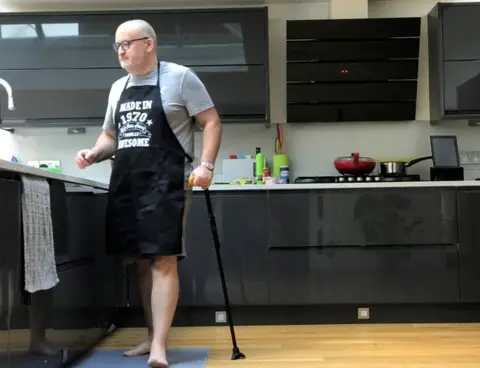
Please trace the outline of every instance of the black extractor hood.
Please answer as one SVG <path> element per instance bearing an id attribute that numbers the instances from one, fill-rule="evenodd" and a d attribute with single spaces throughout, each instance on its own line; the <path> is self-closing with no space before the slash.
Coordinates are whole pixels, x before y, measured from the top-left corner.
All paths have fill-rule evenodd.
<path id="1" fill-rule="evenodd" d="M 418 67 L 420 35 L 420 18 L 395 18 L 375 19 L 298 20 L 287 22 L 287 119 L 288 123 L 319 122 L 392 121 L 415 121 L 416 109 Z"/>

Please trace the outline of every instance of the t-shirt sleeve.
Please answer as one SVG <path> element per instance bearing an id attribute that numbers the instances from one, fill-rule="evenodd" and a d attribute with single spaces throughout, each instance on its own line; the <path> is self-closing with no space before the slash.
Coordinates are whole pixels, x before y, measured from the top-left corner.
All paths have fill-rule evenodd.
<path id="1" fill-rule="evenodd" d="M 109 93 L 106 111 L 104 119 L 103 128 L 105 130 L 115 130 L 114 116 L 114 112 L 113 109 L 115 105 L 114 100 L 113 102 L 114 90 L 116 88 L 116 84 L 113 84 L 111 88 Z"/>
<path id="2" fill-rule="evenodd" d="M 197 115 L 197 114 L 214 106 L 214 104 L 204 84 L 194 72 L 190 69 L 188 69 L 185 74 L 183 79 L 182 88 L 182 98 L 188 112 L 191 117 Z"/>

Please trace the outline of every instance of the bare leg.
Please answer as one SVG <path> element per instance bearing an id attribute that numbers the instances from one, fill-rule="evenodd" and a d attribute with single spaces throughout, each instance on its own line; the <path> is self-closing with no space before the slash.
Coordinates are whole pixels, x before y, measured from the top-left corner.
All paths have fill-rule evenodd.
<path id="1" fill-rule="evenodd" d="M 177 256 L 169 256 L 167 257 L 157 257 L 152 265 L 152 298 L 153 336 L 150 357 L 148 363 L 150 367 L 161 368 L 167 368 L 168 366 L 166 355 L 168 333 L 172 323 L 177 305 L 179 293 L 179 282 L 177 266 Z"/>
<path id="2" fill-rule="evenodd" d="M 137 267 L 140 293 L 145 317 L 148 330 L 148 335 L 146 340 L 130 350 L 124 352 L 124 356 L 134 356 L 145 355 L 150 352 L 151 341 L 153 337 L 152 312 L 151 307 L 152 281 L 151 260 L 141 260 L 137 262 Z"/>

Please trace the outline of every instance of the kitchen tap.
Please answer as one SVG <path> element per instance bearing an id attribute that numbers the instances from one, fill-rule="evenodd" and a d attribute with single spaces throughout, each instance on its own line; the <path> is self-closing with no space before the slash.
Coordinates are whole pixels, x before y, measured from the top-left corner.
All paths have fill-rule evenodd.
<path id="1" fill-rule="evenodd" d="M 5 80 L 1 78 L 0 79 L 0 85 L 4 87 L 7 93 L 8 99 L 8 109 L 10 110 L 14 110 L 15 108 L 14 102 L 12 89 L 9 83 Z"/>

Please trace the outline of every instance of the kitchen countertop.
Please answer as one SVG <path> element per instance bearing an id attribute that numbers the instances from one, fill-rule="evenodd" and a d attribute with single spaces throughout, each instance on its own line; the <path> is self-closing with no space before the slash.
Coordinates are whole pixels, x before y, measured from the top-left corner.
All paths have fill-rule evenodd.
<path id="1" fill-rule="evenodd" d="M 317 184 L 313 183 L 303 184 L 285 184 L 263 185 L 254 185 L 250 184 L 244 185 L 235 185 L 215 184 L 210 187 L 210 191 L 247 191 L 270 190 L 278 190 L 339 189 L 384 188 L 411 188 L 434 187 L 480 187 L 480 181 L 472 180 L 467 180 L 463 181 L 425 181 L 403 182 L 378 182 L 346 183 L 325 183 Z M 108 190 L 109 184 L 88 179 L 71 176 L 66 174 L 53 172 L 29 166 L 0 159 L 0 171 L 6 171 L 15 172 L 21 174 L 27 174 L 47 178 L 56 179 L 73 185 L 68 191 L 91 191 L 91 188 L 98 189 L 102 191 Z M 202 189 L 194 187 L 193 191 L 201 191 Z"/>
<path id="2" fill-rule="evenodd" d="M 210 191 L 231 191 L 240 190 L 244 191 L 255 190 L 283 190 L 328 189 L 351 189 L 374 188 L 411 188 L 434 187 L 480 187 L 480 181 L 472 180 L 467 180 L 463 181 L 427 181 L 405 182 L 378 182 L 346 183 L 325 183 L 317 184 L 313 183 L 309 184 L 285 184 L 263 185 L 254 185 L 250 184 L 246 185 L 213 185 L 210 187 Z"/>
<path id="3" fill-rule="evenodd" d="M 12 172 L 20 174 L 27 174 L 40 177 L 54 179 L 62 181 L 71 184 L 90 187 L 84 189 L 91 191 L 91 188 L 104 190 L 108 190 L 109 186 L 108 183 L 104 183 L 95 181 L 88 179 L 75 177 L 73 176 L 37 168 L 19 163 L 16 163 L 0 159 L 0 171 L 5 171 Z M 82 190 L 80 186 L 80 191 Z"/>

